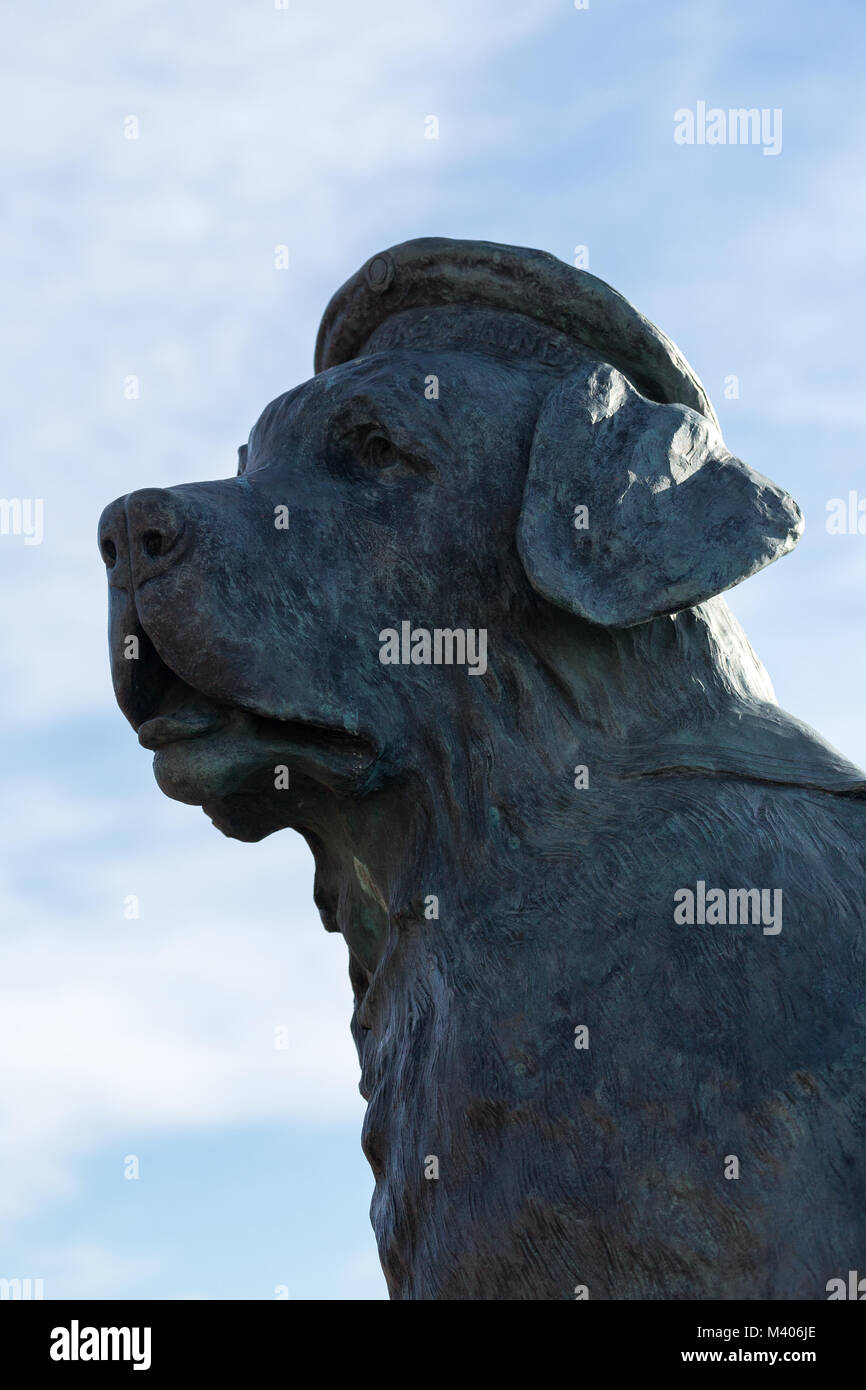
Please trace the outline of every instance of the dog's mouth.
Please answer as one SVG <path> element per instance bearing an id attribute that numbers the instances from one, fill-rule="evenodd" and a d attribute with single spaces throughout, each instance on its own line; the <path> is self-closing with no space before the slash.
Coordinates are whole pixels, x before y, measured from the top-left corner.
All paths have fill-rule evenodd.
<path id="1" fill-rule="evenodd" d="M 224 727 L 227 721 L 217 707 L 189 687 L 182 691 L 183 682 L 177 681 L 179 700 L 185 693 L 201 702 L 201 708 L 196 708 L 194 702 L 188 698 L 172 712 L 159 714 L 144 721 L 138 728 L 138 739 L 142 747 L 155 752 L 172 744 L 202 738 Z"/>
<path id="2" fill-rule="evenodd" d="M 155 752 L 172 744 L 202 738 L 226 726 L 232 711 L 191 686 L 172 670 L 159 654 L 149 636 L 139 627 L 135 635 L 136 645 L 129 659 L 115 656 L 112 664 L 115 692 L 120 708 L 137 733 L 140 745 Z"/>
<path id="3" fill-rule="evenodd" d="M 377 750 L 370 738 L 321 724 L 274 718 L 238 703 L 220 701 L 192 686 L 167 664 L 146 632 L 139 626 L 136 634 L 138 643 L 136 659 L 116 658 L 113 663 L 115 692 L 121 709 L 137 733 L 140 745 L 154 753 L 157 781 L 173 785 L 179 761 L 185 765 L 182 799 L 201 801 L 191 782 L 222 794 L 255 786 L 265 773 L 272 783 L 275 762 L 284 761 L 300 774 L 335 785 L 348 778 L 356 784 L 375 762 Z"/>

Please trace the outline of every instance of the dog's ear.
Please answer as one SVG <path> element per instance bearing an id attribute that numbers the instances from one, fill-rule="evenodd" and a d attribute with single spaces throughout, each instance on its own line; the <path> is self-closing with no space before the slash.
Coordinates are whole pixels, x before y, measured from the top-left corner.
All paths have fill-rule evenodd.
<path id="1" fill-rule="evenodd" d="M 559 606 L 603 626 L 628 627 L 688 607 L 726 590 L 793 548 L 803 530 L 802 516 L 794 500 L 726 451 L 715 424 L 688 406 L 655 403 L 643 397 L 619 371 L 606 364 L 587 365 L 556 385 L 545 399 L 536 425 L 518 532 L 518 551 L 534 589 Z"/>

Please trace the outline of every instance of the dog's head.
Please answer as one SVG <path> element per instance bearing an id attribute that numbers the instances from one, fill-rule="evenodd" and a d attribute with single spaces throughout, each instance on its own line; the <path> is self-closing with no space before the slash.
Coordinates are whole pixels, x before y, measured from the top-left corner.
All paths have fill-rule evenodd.
<path id="1" fill-rule="evenodd" d="M 109 581 L 112 668 L 117 699 L 144 746 L 155 751 L 155 776 L 166 794 L 204 807 L 225 831 L 251 840 L 303 817 L 296 806 L 322 789 L 356 798 L 423 761 L 425 749 L 479 718 L 479 710 L 521 702 L 517 652 L 532 653 L 556 623 L 587 633 L 587 641 L 690 608 L 734 585 L 795 545 L 801 517 L 789 496 L 726 452 L 704 391 L 674 347 L 607 285 L 544 254 L 474 242 L 415 241 L 376 257 L 333 298 L 320 331 L 315 377 L 268 405 L 241 451 L 236 478 L 138 491 L 109 505 L 99 527 Z"/>

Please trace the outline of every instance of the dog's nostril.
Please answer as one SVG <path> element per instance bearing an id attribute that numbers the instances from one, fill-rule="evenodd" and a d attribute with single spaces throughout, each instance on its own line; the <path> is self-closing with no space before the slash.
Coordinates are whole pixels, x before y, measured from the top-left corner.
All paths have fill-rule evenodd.
<path id="1" fill-rule="evenodd" d="M 155 568 L 161 570 L 170 559 L 185 531 L 186 511 L 183 501 L 168 490 L 158 489 L 143 489 L 129 495 L 125 501 L 125 507 L 133 570 L 138 565 L 144 566 L 151 577 Z"/>
<path id="2" fill-rule="evenodd" d="M 102 544 L 102 557 L 107 567 L 111 568 L 115 565 L 117 558 L 117 550 L 113 541 L 107 539 Z"/>

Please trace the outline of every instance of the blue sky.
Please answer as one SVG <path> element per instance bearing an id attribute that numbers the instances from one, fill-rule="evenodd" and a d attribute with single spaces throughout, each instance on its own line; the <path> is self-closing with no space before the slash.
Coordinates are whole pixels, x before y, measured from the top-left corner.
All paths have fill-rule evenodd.
<path id="1" fill-rule="evenodd" d="M 567 260 L 587 245 L 590 269 L 614 285 L 674 339 L 706 384 L 731 451 L 788 488 L 805 509 L 808 530 L 795 553 L 733 592 L 729 600 L 770 672 L 780 701 L 863 766 L 865 536 L 826 533 L 827 500 L 866 488 L 863 465 L 864 14 L 857 2 L 591 0 L 585 11 L 569 0 L 330 3 L 314 0 L 125 0 L 125 4 L 43 2 L 5 15 L 3 103 L 3 496 L 44 498 L 44 543 L 0 536 L 3 803 L 0 878 L 0 1277 L 43 1277 L 46 1296 L 270 1298 L 279 1284 L 294 1298 L 384 1298 L 367 1211 L 373 1183 L 358 1145 L 361 1120 L 343 942 L 324 933 L 312 903 L 312 859 L 289 832 L 250 847 L 222 839 L 199 811 L 163 799 L 111 693 L 106 655 L 104 576 L 93 538 L 103 504 L 130 489 L 226 475 L 263 405 L 310 374 L 317 321 L 332 291 L 374 251 L 414 235 L 466 236 L 541 247 Z M 674 111 L 697 105 L 782 109 L 782 149 L 674 143 Z M 139 1156 L 139 1180 L 123 1179 L 127 1154 Z M 439 117 L 439 140 L 424 139 L 426 116 Z M 289 247 L 288 270 L 274 268 L 274 247 Z M 124 918 L 127 895 L 139 898 L 140 918 Z M 277 1026 L 289 1027 L 289 1048 L 273 1048 Z M 128 376 L 140 379 L 139 399 L 124 397 Z M 123 137 L 128 116 L 138 118 L 139 139 Z M 738 377 L 739 399 L 724 398 L 728 376 Z"/>

